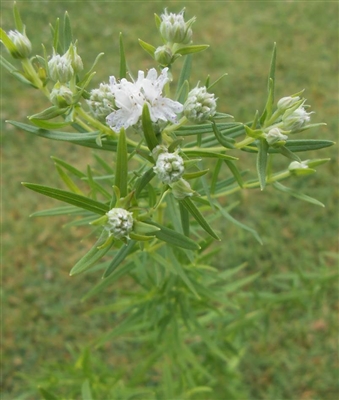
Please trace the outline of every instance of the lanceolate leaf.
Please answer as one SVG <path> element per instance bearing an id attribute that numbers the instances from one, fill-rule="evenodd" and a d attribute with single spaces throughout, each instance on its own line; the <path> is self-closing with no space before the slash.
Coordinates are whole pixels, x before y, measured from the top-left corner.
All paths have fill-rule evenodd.
<path id="1" fill-rule="evenodd" d="M 186 55 L 195 53 L 200 52 L 205 50 L 210 46 L 208 45 L 193 45 L 189 46 L 186 46 L 176 50 L 174 54 Z"/>
<path id="2" fill-rule="evenodd" d="M 166 242 L 172 245 L 184 248 L 190 250 L 199 250 L 200 248 L 199 244 L 194 241 L 186 236 L 178 232 L 157 223 L 153 222 L 147 221 L 148 223 L 157 227 L 161 229 L 160 231 L 155 231 L 152 235 L 156 236 L 158 239 Z"/>
<path id="3" fill-rule="evenodd" d="M 147 145 L 151 151 L 156 147 L 159 143 L 155 135 L 154 129 L 153 128 L 149 110 L 147 103 L 145 103 L 143 107 L 142 116 L 142 124 L 144 132 L 144 135 Z"/>
<path id="4" fill-rule="evenodd" d="M 127 69 L 126 60 L 123 42 L 122 37 L 122 33 L 120 33 L 119 40 L 119 45 L 120 63 L 120 74 L 119 72 L 120 79 L 126 78 Z"/>
<path id="5" fill-rule="evenodd" d="M 118 142 L 117 155 L 115 175 L 115 185 L 120 189 L 120 193 L 123 198 L 127 195 L 127 187 L 128 171 L 127 158 L 128 158 L 126 138 L 125 130 L 123 128 L 120 132 Z"/>
<path id="6" fill-rule="evenodd" d="M 178 81 L 178 83 L 176 91 L 176 96 L 178 96 L 179 92 L 180 92 L 185 81 L 189 81 L 190 76 L 191 72 L 192 62 L 192 55 L 188 55 L 185 59 Z"/>
<path id="7" fill-rule="evenodd" d="M 45 195 L 52 198 L 74 205 L 78 207 L 92 212 L 97 214 L 102 215 L 109 211 L 108 205 L 104 204 L 80 195 L 62 190 L 41 185 L 23 182 L 22 185 L 32 190 Z"/>
<path id="8" fill-rule="evenodd" d="M 321 206 L 321 207 L 325 207 L 325 205 L 319 201 L 311 197 L 301 193 L 297 191 L 287 187 L 278 182 L 274 182 L 272 185 L 274 188 L 280 191 L 288 194 L 301 200 L 303 200 L 310 203 Z"/>
<path id="9" fill-rule="evenodd" d="M 68 49 L 73 40 L 72 35 L 72 31 L 71 24 L 70 20 L 69 15 L 66 10 L 64 17 L 63 35 L 64 47 L 64 51 L 65 53 Z"/>
<path id="10" fill-rule="evenodd" d="M 108 276 L 114 272 L 114 271 L 124 260 L 133 250 L 133 248 L 136 243 L 134 240 L 130 240 L 127 245 L 123 245 L 115 256 L 113 260 L 107 268 L 103 276 L 103 278 L 107 278 Z"/>
<path id="11" fill-rule="evenodd" d="M 267 142 L 264 138 L 260 138 L 258 143 L 258 147 L 257 164 L 256 163 L 258 176 L 261 190 L 265 189 L 266 183 L 266 174 L 267 164 L 268 150 L 268 146 Z"/>
<path id="12" fill-rule="evenodd" d="M 218 236 L 213 230 L 206 220 L 202 215 L 198 209 L 189 197 L 187 197 L 182 200 L 180 200 L 181 203 L 196 220 L 202 228 L 214 238 L 217 240 L 220 240 Z"/>
<path id="13" fill-rule="evenodd" d="M 298 152 L 316 150 L 324 148 L 329 147 L 335 144 L 335 142 L 327 140 L 307 139 L 301 139 L 299 140 L 288 140 L 285 144 L 286 148 L 293 152 Z M 258 149 L 255 143 L 252 143 L 250 147 L 246 147 L 241 149 L 241 150 L 254 153 L 258 151 Z M 269 147 L 268 153 L 280 153 L 280 148 Z"/>
<path id="14" fill-rule="evenodd" d="M 91 249 L 77 262 L 71 270 L 70 272 L 70 276 L 81 273 L 85 271 L 95 264 L 109 251 L 113 244 L 112 240 L 108 245 L 101 249 L 98 249 L 99 246 L 102 245 L 108 233 L 103 232 L 97 241 Z"/>

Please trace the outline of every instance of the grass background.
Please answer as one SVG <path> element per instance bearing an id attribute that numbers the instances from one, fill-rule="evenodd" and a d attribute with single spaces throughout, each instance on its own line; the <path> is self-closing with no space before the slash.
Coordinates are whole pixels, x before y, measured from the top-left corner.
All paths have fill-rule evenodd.
<path id="1" fill-rule="evenodd" d="M 137 37 L 156 45 L 160 44 L 153 21 L 153 13 L 161 13 L 165 7 L 176 13 L 186 6 L 188 19 L 196 14 L 198 20 L 194 25 L 194 43 L 210 44 L 211 48 L 195 58 L 192 82 L 203 81 L 208 72 L 214 80 L 226 71 L 228 75 L 216 89 L 220 111 L 231 113 L 239 121 L 251 120 L 256 109 L 262 109 L 265 100 L 267 71 L 273 42 L 277 42 L 278 50 L 276 96 L 280 98 L 306 88 L 305 96 L 316 112 L 311 119 L 315 122 L 327 121 L 328 126 L 302 133 L 313 139 L 320 137 L 336 141 L 338 130 L 338 35 L 338 3 L 330 2 L 244 1 L 151 1 L 76 1 L 17 1 L 35 53 L 41 53 L 41 41 L 52 50 L 48 25 L 68 9 L 85 67 L 89 67 L 99 51 L 105 53 L 93 82 L 93 88 L 118 72 L 118 35 L 122 30 L 131 72 L 152 67 L 152 62 L 137 44 Z M 89 276 L 69 277 L 68 272 L 87 247 L 86 228 L 63 229 L 67 219 L 28 219 L 29 213 L 58 204 L 22 187 L 19 182 L 25 181 L 58 186 L 58 179 L 49 156 L 53 155 L 74 163 L 80 170 L 93 161 L 91 150 L 35 138 L 6 124 L 4 120 L 11 119 L 26 122 L 26 117 L 44 108 L 45 104 L 41 95 L 24 87 L 2 70 L 1 81 L 2 181 L 3 313 L 3 399 L 38 398 L 33 386 L 54 374 L 56 380 L 58 368 L 73 363 L 73 353 L 110 327 L 110 321 L 88 314 L 88 310 L 103 301 L 99 299 L 80 304 L 79 298 L 94 284 Z M 316 279 L 284 281 L 278 286 L 273 279 L 274 275 L 301 271 L 326 275 L 337 270 L 338 189 L 337 148 L 331 148 L 307 154 L 307 158 L 332 157 L 332 162 L 320 167 L 316 175 L 289 182 L 289 186 L 300 189 L 326 204 L 326 209 L 310 205 L 268 189 L 263 193 L 256 191 L 243 191 L 238 197 L 243 204 L 232 215 L 256 229 L 263 238 L 264 246 L 260 247 L 250 235 L 232 226 L 219 226 L 224 236 L 222 257 L 215 260 L 215 264 L 233 266 L 247 260 L 252 271 L 264 270 L 263 276 L 255 283 L 256 290 L 306 289 L 311 295 L 306 302 L 301 299 L 278 304 L 270 313 L 268 335 L 263 335 L 260 325 L 250 330 L 241 339 L 248 352 L 239 367 L 242 378 L 242 385 L 250 399 L 310 399 L 333 400 L 338 398 L 337 373 L 338 284 L 336 279 L 320 281 Z M 108 345 L 104 352 L 95 354 L 97 364 L 114 365 L 126 362 L 125 346 L 122 341 L 114 350 Z M 1 1 L 1 26 L 7 31 L 13 28 L 12 2 Z M 245 167 L 254 165 L 256 159 L 251 154 L 243 154 L 241 161 Z M 224 400 L 222 389 L 215 397 Z"/>

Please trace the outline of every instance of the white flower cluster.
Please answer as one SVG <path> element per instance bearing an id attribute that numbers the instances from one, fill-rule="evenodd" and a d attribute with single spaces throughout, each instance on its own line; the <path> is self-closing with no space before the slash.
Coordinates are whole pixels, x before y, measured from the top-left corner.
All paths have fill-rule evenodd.
<path id="1" fill-rule="evenodd" d="M 125 238 L 129 238 L 129 234 L 133 228 L 133 214 L 124 209 L 120 208 L 114 208 L 106 213 L 108 219 L 107 223 L 105 227 L 109 232 L 109 236 L 113 235 L 117 239 Z"/>
<path id="2" fill-rule="evenodd" d="M 197 87 L 189 92 L 188 97 L 184 105 L 184 114 L 188 120 L 194 123 L 201 123 L 205 121 L 215 114 L 216 110 L 216 100 L 214 94 L 208 93 L 206 87 Z"/>
<path id="3" fill-rule="evenodd" d="M 304 107 L 300 106 L 300 107 L 296 109 L 292 112 L 286 111 L 282 117 L 283 127 L 284 130 L 291 131 L 292 133 L 297 131 L 304 127 L 310 120 L 310 115 L 314 112 L 307 113 Z"/>
<path id="4" fill-rule="evenodd" d="M 119 133 L 122 128 L 127 128 L 136 124 L 139 120 L 142 114 L 143 107 L 146 103 L 149 107 L 150 117 L 153 122 L 164 121 L 169 121 L 173 123 L 177 123 L 177 114 L 182 112 L 183 108 L 182 104 L 178 102 L 162 96 L 162 91 L 165 84 L 169 81 L 168 74 L 168 68 L 164 68 L 159 76 L 154 68 L 148 71 L 146 78 L 143 71 L 139 71 L 138 78 L 135 82 L 131 82 L 124 79 L 118 82 L 114 76 L 110 76 L 110 88 L 114 98 L 116 108 L 112 113 L 107 116 L 106 121 L 113 131 Z"/>
<path id="5" fill-rule="evenodd" d="M 177 152 L 171 153 L 166 151 L 161 153 L 160 153 L 157 159 L 155 167 L 153 167 L 154 172 L 156 173 L 158 177 L 163 183 L 167 184 L 171 184 L 179 180 L 182 176 L 184 172 L 184 162 L 181 156 L 179 156 Z"/>

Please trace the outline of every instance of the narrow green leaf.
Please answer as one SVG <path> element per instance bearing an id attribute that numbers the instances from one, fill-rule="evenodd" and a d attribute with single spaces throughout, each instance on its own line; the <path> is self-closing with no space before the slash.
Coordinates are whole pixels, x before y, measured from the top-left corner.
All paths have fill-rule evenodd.
<path id="1" fill-rule="evenodd" d="M 152 167 L 146 171 L 140 178 L 138 178 L 135 184 L 135 197 L 137 198 L 140 194 L 142 191 L 152 179 L 155 175 L 155 173 L 153 169 L 153 167 Z"/>
<path id="2" fill-rule="evenodd" d="M 161 18 L 155 13 L 154 15 L 155 19 L 155 23 L 158 30 L 159 29 L 162 21 L 161 22 Z"/>
<path id="3" fill-rule="evenodd" d="M 219 203 L 215 202 L 215 206 L 219 209 L 222 215 L 231 222 L 233 223 L 242 229 L 246 230 L 252 234 L 260 244 L 264 244 L 263 243 L 260 237 L 257 232 L 253 229 L 245 225 L 231 216 Z"/>
<path id="4" fill-rule="evenodd" d="M 229 284 L 223 286 L 223 293 L 229 293 L 233 292 L 246 285 L 247 285 L 255 280 L 260 276 L 262 272 L 258 272 L 244 278 L 239 279 Z"/>
<path id="5" fill-rule="evenodd" d="M 260 118 L 260 123 L 263 125 L 265 121 L 269 118 L 270 118 L 274 101 L 275 81 L 276 56 L 276 43 L 274 43 L 271 60 L 269 73 L 268 78 L 268 96 L 264 111 Z"/>
<path id="6" fill-rule="evenodd" d="M 274 188 L 280 191 L 288 194 L 294 197 L 299 199 L 310 203 L 316 205 L 323 207 L 325 207 L 325 205 L 319 201 L 311 197 L 301 193 L 297 191 L 287 187 L 278 182 L 274 182 L 272 185 Z"/>
<path id="7" fill-rule="evenodd" d="M 98 247 L 102 245 L 107 236 L 107 234 L 104 230 L 101 235 L 97 241 L 91 249 L 74 265 L 70 272 L 70 276 L 81 273 L 87 270 L 95 264 L 109 251 L 113 244 L 112 240 L 109 245 L 103 248 L 99 249 Z"/>
<path id="8" fill-rule="evenodd" d="M 71 24 L 68 12 L 66 11 L 64 15 L 63 36 L 63 40 L 64 52 L 66 52 L 70 46 L 73 40 Z"/>
<path id="9" fill-rule="evenodd" d="M 84 194 L 81 190 L 74 182 L 65 172 L 62 168 L 57 165 L 56 164 L 56 168 L 59 175 L 68 188 L 74 193 L 76 193 L 82 196 L 84 196 Z"/>
<path id="10" fill-rule="evenodd" d="M 209 171 L 209 169 L 204 169 L 206 170 L 201 170 L 193 172 L 188 172 L 184 174 L 183 173 L 183 178 L 188 180 L 197 178 L 202 176 L 208 173 Z"/>
<path id="11" fill-rule="evenodd" d="M 119 73 L 120 79 L 126 78 L 127 69 L 125 53 L 124 49 L 122 33 L 120 31 L 119 40 L 119 46 L 120 62 L 120 66 Z"/>
<path id="12" fill-rule="evenodd" d="M 216 234 L 197 208 L 189 197 L 187 197 L 182 200 L 180 200 L 181 203 L 196 220 L 203 229 L 214 238 L 217 240 L 221 240 L 220 239 L 217 234 Z"/>
<path id="13" fill-rule="evenodd" d="M 53 47 L 55 52 L 58 53 L 60 45 L 59 40 L 60 21 L 60 20 L 58 17 L 56 20 L 55 28 L 51 25 L 50 25 L 52 30 L 53 36 Z"/>
<path id="14" fill-rule="evenodd" d="M 123 276 L 127 274 L 132 271 L 135 267 L 135 263 L 133 262 L 129 262 L 121 268 L 115 270 L 110 276 L 102 280 L 87 293 L 82 299 L 82 301 L 84 301 L 93 296 L 99 293 L 102 294 L 103 290 L 107 287 L 111 286 L 112 284 Z M 108 267 L 109 263 L 110 265 L 110 260 L 105 262 L 99 265 L 103 267 Z"/>
<path id="15" fill-rule="evenodd" d="M 71 123 L 71 121 L 67 122 L 54 122 L 46 121 L 41 119 L 37 119 L 30 117 L 29 119 L 32 123 L 40 128 L 45 129 L 58 129 L 63 128 L 70 125 Z"/>
<path id="16" fill-rule="evenodd" d="M 57 396 L 48 391 L 42 387 L 38 387 L 40 394 L 43 398 L 45 400 L 60 400 Z"/>
<path id="17" fill-rule="evenodd" d="M 154 55 L 156 48 L 150 44 L 145 42 L 140 39 L 138 39 L 140 45 L 147 53 L 151 55 L 152 58 L 154 58 Z"/>
<path id="18" fill-rule="evenodd" d="M 203 51 L 210 47 L 209 45 L 191 45 L 187 46 L 180 48 L 173 53 L 175 54 L 186 55 L 195 53 Z"/>
<path id="19" fill-rule="evenodd" d="M 105 271 L 103 277 L 104 278 L 106 278 L 113 273 L 116 268 L 120 265 L 129 254 L 133 251 L 133 247 L 134 247 L 136 243 L 134 240 L 130 240 L 127 245 L 123 245 L 115 256 L 113 260 L 109 265 Z"/>
<path id="20" fill-rule="evenodd" d="M 159 143 L 156 137 L 153 127 L 150 115 L 149 109 L 147 104 L 145 103 L 143 107 L 142 116 L 142 123 L 144 134 L 144 135 L 148 148 L 152 151 Z"/>
<path id="21" fill-rule="evenodd" d="M 84 88 L 88 85 L 84 84 L 87 83 L 90 77 L 93 76 L 95 66 L 96 66 L 99 60 L 104 54 L 105 53 L 99 53 L 96 58 L 93 64 L 90 69 L 84 76 L 82 80 L 77 83 L 78 86 L 80 87 L 84 87 Z"/>
<path id="22" fill-rule="evenodd" d="M 179 206 L 181 221 L 183 233 L 188 237 L 190 232 L 190 224 L 189 213 L 187 209 L 179 202 Z"/>
<path id="23" fill-rule="evenodd" d="M 309 151 L 316 150 L 324 148 L 329 147 L 335 144 L 335 142 L 327 140 L 307 139 L 302 139 L 298 140 L 288 140 L 285 144 L 286 148 L 294 153 L 296 152 Z M 254 142 L 251 147 L 247 147 L 242 149 L 243 151 L 255 153 L 259 150 Z M 271 153 L 280 153 L 280 148 L 269 147 L 268 152 Z"/>
<path id="24" fill-rule="evenodd" d="M 190 74 L 191 76 L 192 62 L 192 55 L 188 55 L 185 59 L 184 62 L 178 81 L 176 92 L 176 97 L 178 97 L 178 95 L 185 81 L 188 81 L 189 83 Z"/>
<path id="25" fill-rule="evenodd" d="M 301 159 L 295 154 L 285 146 L 281 146 L 280 148 L 279 146 L 280 153 L 286 157 L 292 160 L 296 161 L 301 162 Z"/>
<path id="26" fill-rule="evenodd" d="M 121 197 L 125 197 L 127 194 L 128 167 L 127 158 L 128 160 L 127 146 L 125 130 L 121 129 L 119 136 L 116 160 L 115 179 L 115 184 L 120 190 Z"/>
<path id="27" fill-rule="evenodd" d="M 82 396 L 82 400 L 93 400 L 93 399 L 90 386 L 89 380 L 85 380 L 82 385 L 81 390 Z"/>
<path id="28" fill-rule="evenodd" d="M 35 212 L 29 216 L 31 217 L 41 217 L 50 216 L 71 215 L 81 215 L 85 212 L 84 211 L 74 206 L 64 206 L 60 207 L 57 207 L 49 209 L 36 212 Z"/>
<path id="29" fill-rule="evenodd" d="M 56 157 L 52 156 L 51 157 L 51 158 L 55 163 L 56 164 L 64 168 L 68 171 L 75 176 L 79 178 L 83 178 L 86 177 L 86 174 L 85 174 L 74 167 L 66 162 Z"/>
<path id="30" fill-rule="evenodd" d="M 243 187 L 243 180 L 241 174 L 236 165 L 232 162 L 228 160 L 224 160 L 224 161 L 230 170 L 238 184 L 242 189 Z"/>
<path id="31" fill-rule="evenodd" d="M 30 116 L 29 119 L 32 120 L 32 119 L 37 120 L 48 120 L 54 118 L 63 114 L 70 109 L 68 108 L 60 108 L 56 106 L 52 106 L 40 112 Z"/>
<path id="32" fill-rule="evenodd" d="M 257 162 L 256 164 L 258 176 L 259 181 L 261 190 L 265 190 L 264 189 L 266 185 L 266 176 L 267 164 L 268 150 L 268 146 L 267 141 L 263 138 L 259 138 L 258 145 L 258 149 Z"/>
<path id="33" fill-rule="evenodd" d="M 2 41 L 5 46 L 11 54 L 15 54 L 17 51 L 16 47 L 12 41 L 8 36 L 5 31 L 1 28 L 0 29 L 0 41 Z"/>
<path id="34" fill-rule="evenodd" d="M 214 120 L 212 123 L 212 125 L 215 136 L 221 145 L 227 148 L 231 148 L 230 149 L 234 148 L 234 145 L 235 141 L 233 138 L 225 137 L 220 131 Z"/>
<path id="35" fill-rule="evenodd" d="M 176 247 L 184 248 L 190 250 L 199 250 L 200 248 L 199 244 L 194 241 L 186 236 L 178 232 L 159 224 L 152 221 L 147 221 L 148 223 L 157 227 L 162 230 L 154 232 L 154 236 L 155 236 L 160 240 L 164 241 Z"/>
<path id="36" fill-rule="evenodd" d="M 14 19 L 17 32 L 18 31 L 22 33 L 24 32 L 24 26 L 22 21 L 21 18 L 16 2 L 14 2 L 13 9 Z"/>
<path id="37" fill-rule="evenodd" d="M 177 95 L 177 101 L 181 103 L 183 105 L 186 100 L 188 95 L 189 89 L 189 85 L 188 81 L 184 81 L 183 85 L 180 88 Z"/>
<path id="38" fill-rule="evenodd" d="M 224 77 L 228 75 L 229 74 L 225 73 L 222 75 L 215 81 L 211 84 L 208 83 L 210 82 L 206 82 L 207 91 L 208 90 L 209 90 L 221 81 Z"/>
<path id="39" fill-rule="evenodd" d="M 23 182 L 22 185 L 32 190 L 47 196 L 58 200 L 63 201 L 76 206 L 100 215 L 102 215 L 109 211 L 107 205 L 90 199 L 86 197 L 73 193 L 62 190 L 41 185 Z"/>
<path id="40" fill-rule="evenodd" d="M 191 292 L 198 298 L 196 299 L 200 299 L 200 297 L 197 292 L 193 284 L 189 278 L 188 277 L 184 269 L 181 264 L 176 258 L 173 252 L 170 247 L 167 247 L 166 249 L 168 257 L 170 260 L 173 268 L 183 281 Z"/>
<path id="41" fill-rule="evenodd" d="M 183 152 L 187 155 L 191 157 L 213 158 L 217 158 L 227 160 L 237 160 L 238 158 L 224 154 L 216 152 L 212 149 L 201 150 L 197 149 L 193 149 L 183 148 L 182 151 Z"/>

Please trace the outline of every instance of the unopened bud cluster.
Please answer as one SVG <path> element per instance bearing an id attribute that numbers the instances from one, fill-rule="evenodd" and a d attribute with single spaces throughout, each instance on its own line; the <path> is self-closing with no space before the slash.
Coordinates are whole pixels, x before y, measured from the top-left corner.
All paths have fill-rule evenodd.
<path id="1" fill-rule="evenodd" d="M 125 238 L 129 238 L 129 234 L 133 228 L 133 214 L 125 209 L 119 208 L 114 208 L 106 213 L 108 219 L 107 223 L 105 227 L 109 232 L 109 236 L 113 236 L 117 239 Z"/>
<path id="2" fill-rule="evenodd" d="M 75 45 L 71 44 L 69 49 L 64 55 L 54 54 L 48 63 L 49 77 L 55 82 L 59 82 L 64 84 L 70 81 L 74 74 L 80 72 L 83 68 L 83 64 L 81 58 L 77 53 Z"/>
<path id="3" fill-rule="evenodd" d="M 14 48 L 10 50 L 11 55 L 15 58 L 21 59 L 28 58 L 31 52 L 32 48 L 31 43 L 26 35 L 21 33 L 16 30 L 12 31 L 12 30 L 8 32 L 8 37 L 12 42 L 14 46 Z"/>
<path id="4" fill-rule="evenodd" d="M 195 18 L 193 18 L 187 22 L 185 22 L 184 17 L 184 9 L 179 14 L 169 13 L 165 10 L 164 14 L 161 15 L 162 22 L 161 23 L 159 29 L 161 35 L 165 41 L 170 43 L 187 44 L 191 42 L 192 36 L 192 31 L 191 26 L 195 20 Z"/>
<path id="5" fill-rule="evenodd" d="M 50 99 L 53 104 L 61 108 L 66 107 L 72 104 L 73 98 L 73 93 L 68 87 L 64 85 L 59 82 L 57 82 L 52 90 L 50 94 Z"/>
<path id="6" fill-rule="evenodd" d="M 92 90 L 90 94 L 90 98 L 87 102 L 89 105 L 94 115 L 101 121 L 105 121 L 107 116 L 111 113 L 114 107 L 114 96 L 112 92 L 109 84 L 101 83 L 99 88 Z"/>
<path id="7" fill-rule="evenodd" d="M 279 128 L 275 127 L 271 129 L 265 134 L 265 138 L 267 142 L 270 146 L 275 145 L 284 144 L 285 142 L 288 138 L 288 136 L 283 134 Z"/>
<path id="8" fill-rule="evenodd" d="M 153 167 L 154 172 L 156 173 L 158 177 L 163 183 L 167 184 L 171 184 L 179 180 L 182 176 L 184 172 L 184 162 L 181 156 L 178 155 L 177 152 L 171 153 L 165 151 L 160 153 L 157 159 L 155 167 Z"/>
<path id="9" fill-rule="evenodd" d="M 195 123 L 201 123 L 207 120 L 215 114 L 216 110 L 216 100 L 213 94 L 208 93 L 206 87 L 197 87 L 189 92 L 188 97 L 184 105 L 184 114 L 189 121 Z"/>

